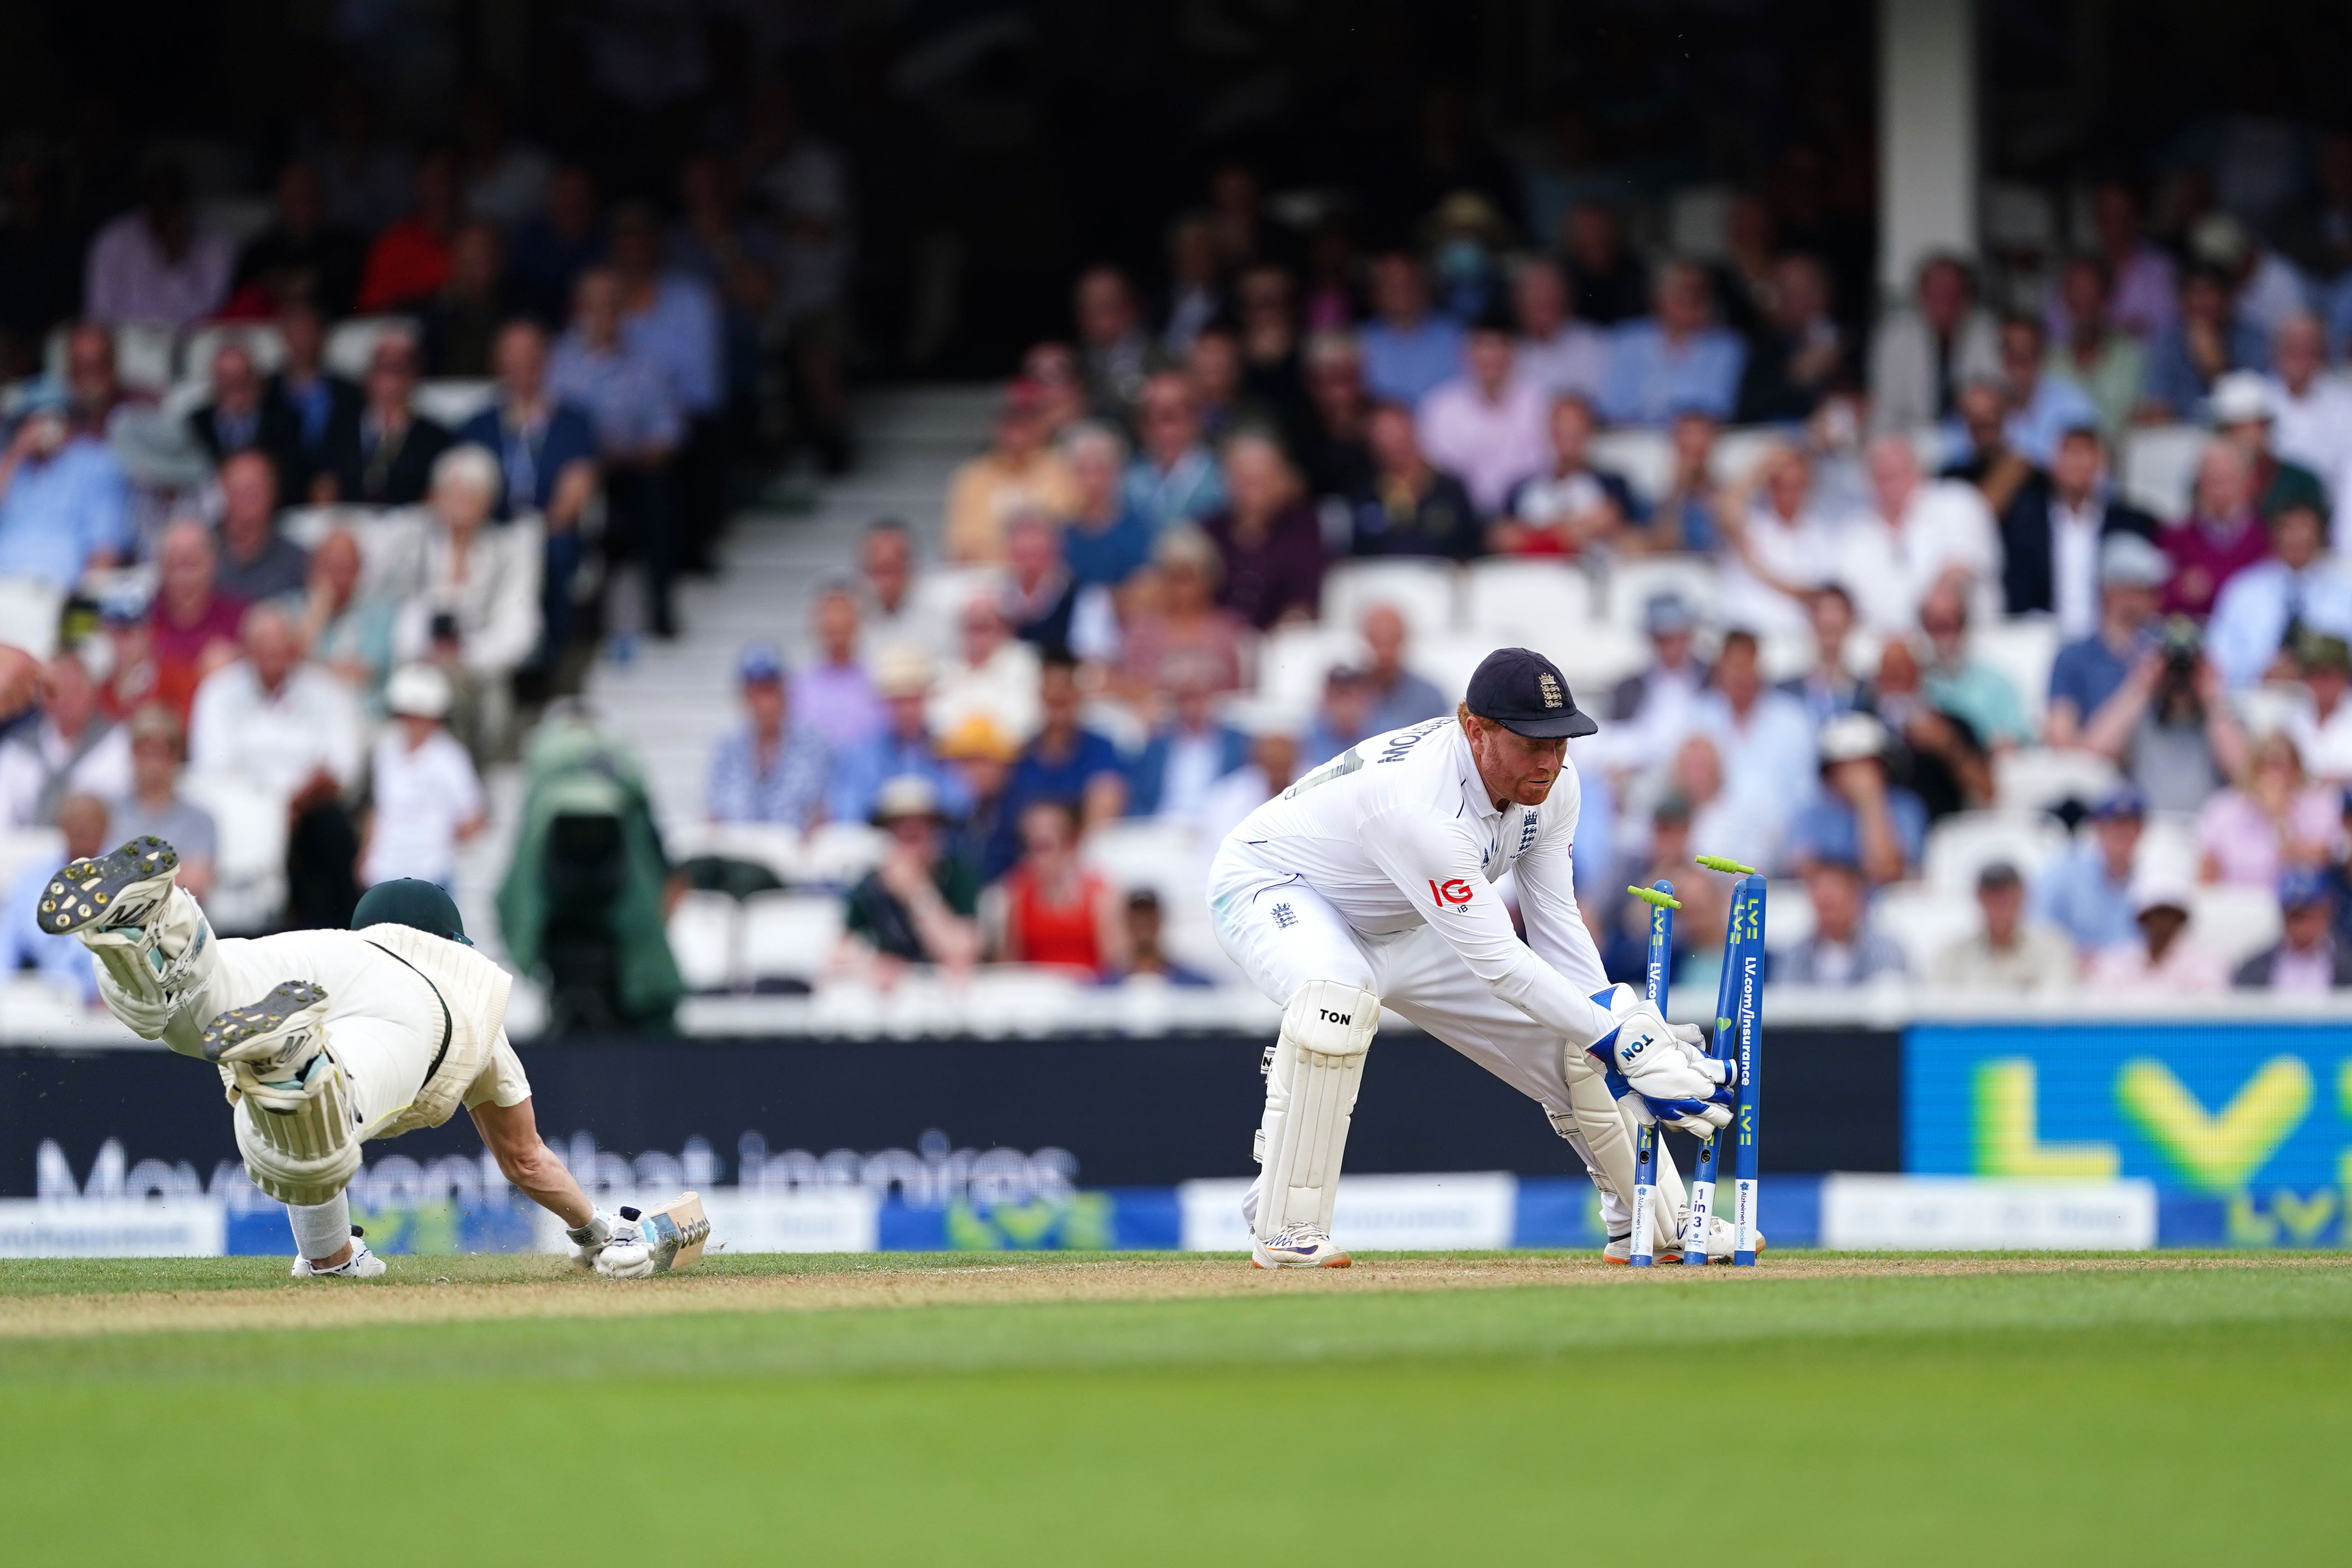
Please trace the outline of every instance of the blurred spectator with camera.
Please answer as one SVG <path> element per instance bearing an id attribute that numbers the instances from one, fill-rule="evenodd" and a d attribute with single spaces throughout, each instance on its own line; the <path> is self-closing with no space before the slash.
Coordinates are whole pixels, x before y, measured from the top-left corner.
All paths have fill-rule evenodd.
<path id="1" fill-rule="evenodd" d="M 1978 874 L 1975 891 L 1981 922 L 1979 931 L 1946 947 L 1937 955 L 1929 978 L 1938 987 L 1980 994 L 2030 994 L 2065 989 L 2074 983 L 2075 965 L 2073 946 L 2063 932 L 2026 920 L 2027 893 L 2016 866 L 2005 860 L 1987 864 Z"/>
<path id="2" fill-rule="evenodd" d="M 982 942 L 976 917 L 981 888 L 970 865 L 946 851 L 946 815 L 929 779 L 912 774 L 890 778 L 878 792 L 870 820 L 888 837 L 880 862 L 851 888 L 845 897 L 845 946 L 855 966 L 867 969 L 886 989 L 908 964 L 932 964 L 954 978 L 968 974 L 980 959 Z"/>
<path id="3" fill-rule="evenodd" d="M 1870 350 L 1868 379 L 1874 428 L 1882 432 L 1900 432 L 1941 422 L 1955 412 L 1959 387 L 1969 381 L 1996 377 L 2000 370 L 1998 331 L 1993 315 L 1977 303 L 1974 279 L 1967 263 L 1955 256 L 1938 255 L 1921 260 L 1915 275 L 1912 303 L 1891 310 L 1878 321 Z"/>
<path id="4" fill-rule="evenodd" d="M 2158 646 L 2141 654 L 2122 683 L 2084 726 L 2082 744 L 2116 761 L 2139 788 L 2151 810 L 2193 813 L 2228 779 L 2242 774 L 2249 754 L 2244 733 L 2231 708 L 2221 679 L 2204 654 L 2200 631 L 2187 616 L 2167 618 Z"/>
<path id="5" fill-rule="evenodd" d="M 2032 890 L 2033 918 L 2064 932 L 2079 953 L 2086 956 L 2137 937 L 2132 882 L 2147 811 L 2138 790 L 2127 784 L 2116 786 L 2090 806 L 2088 835 L 2083 835 L 2042 871 Z"/>
<path id="6" fill-rule="evenodd" d="M 2164 606 L 2168 613 L 2183 614 L 2202 620 L 2210 614 L 2221 589 L 2232 576 L 2269 554 L 2270 540 L 2256 510 L 2249 462 L 2240 444 L 2218 437 L 2206 447 L 2198 468 L 2189 517 L 2163 530 L 2158 541 L 2174 564 Z"/>
<path id="7" fill-rule="evenodd" d="M 1701 408 L 1720 421 L 1733 416 L 1748 349 L 1738 336 L 1716 323 L 1712 288 L 1705 271 L 1687 262 L 1671 259 L 1659 267 L 1652 291 L 1652 314 L 1617 325 L 1611 334 L 1609 371 L 1600 393 L 1600 406 L 1612 424 L 1663 426 L 1682 408 Z"/>
<path id="8" fill-rule="evenodd" d="M 793 720 L 785 669 L 779 651 L 771 644 L 757 641 L 742 648 L 737 662 L 737 677 L 747 723 L 719 741 L 711 757 L 705 793 L 705 812 L 712 822 L 781 823 L 806 832 L 823 822 L 833 760 L 822 738 Z"/>
<path id="9" fill-rule="evenodd" d="M 1814 931 L 1802 941 L 1770 962 L 1769 979 L 1784 984 L 1833 988 L 1862 986 L 1885 976 L 1902 977 L 1908 970 L 1901 947 L 1867 922 L 1868 879 L 1861 868 L 1850 862 L 1824 859 L 1812 862 L 1802 876 L 1813 907 Z"/>
<path id="10" fill-rule="evenodd" d="M 210 812 L 186 799 L 178 790 L 185 756 L 184 729 L 168 709 L 152 703 L 134 711 L 125 726 L 130 739 L 130 784 L 111 806 L 112 833 L 123 840 L 149 835 L 169 841 L 180 856 L 179 883 L 201 902 L 210 891 L 216 856 L 216 825 Z"/>
<path id="11" fill-rule="evenodd" d="M 414 337 L 404 329 L 386 332 L 375 343 L 362 386 L 362 402 L 355 418 L 348 418 L 329 432 L 310 498 L 313 504 L 401 507 L 416 504 L 425 497 L 436 461 L 453 441 L 446 427 L 414 412 L 412 403 L 418 379 L 418 350 Z"/>
<path id="12" fill-rule="evenodd" d="M 2292 679 L 2296 672 L 2296 652 L 2304 637 L 2321 635 L 2352 638 L 2352 573 L 2338 557 L 2325 554 L 2326 521 L 2320 508 L 2298 500 L 2268 515 L 2272 554 L 2233 574 L 2217 596 L 2205 637 L 2209 655 L 2228 687 L 2237 689 L 2261 681 Z"/>
<path id="13" fill-rule="evenodd" d="M 2282 917 L 2281 941 L 2239 965 L 2232 977 L 2233 987 L 2284 994 L 2318 994 L 2352 986 L 2352 947 L 2339 942 L 2332 930 L 2336 916 L 2333 895 L 2326 876 L 2316 868 L 2299 866 L 2284 870 L 2276 885 Z"/>
<path id="14" fill-rule="evenodd" d="M 37 382 L 23 395 L 21 418 L 0 459 L 0 575 L 33 578 L 60 589 L 71 589 L 88 570 L 110 565 L 131 548 L 130 479 L 119 460 L 100 437 L 76 434 L 68 423 L 67 393 L 51 382 Z"/>
<path id="15" fill-rule="evenodd" d="M 15 727 L 0 747 L 0 827 L 12 830 L 55 825 L 59 803 L 68 793 L 84 793 L 106 801 L 120 799 L 131 786 L 132 758 L 128 727 L 109 717 L 100 705 L 100 693 L 80 652 L 67 649 L 47 663 L 47 693 L 37 723 Z"/>
<path id="16" fill-rule="evenodd" d="M 2118 530 L 2097 542 L 2099 617 L 2094 633 L 2061 646 L 2052 668 L 2044 726 L 2044 742 L 2054 747 L 2084 746 L 2091 721 L 2126 682 L 2135 666 L 2152 650 L 2158 638 L 2157 612 L 2163 588 L 2170 574 L 2170 562 L 2152 542 L 2131 530 Z"/>
<path id="17" fill-rule="evenodd" d="M 2084 984 L 2092 994 L 2112 997 L 2160 998 L 2213 994 L 2228 989 L 2229 975 L 2221 959 L 2189 931 L 2192 892 L 2187 879 L 2165 869 L 2152 868 L 2135 876 L 2131 895 L 2136 930 L 2129 939 L 2096 952 L 2089 962 Z"/>
<path id="18" fill-rule="evenodd" d="M 2282 729 L 2253 742 L 2247 764 L 2231 785 L 2214 793 L 2200 807 L 2195 823 L 2201 880 L 2256 886 L 2272 886 L 2285 867 L 2326 864 L 2333 856 L 2341 835 L 2338 822 L 2341 791 L 2309 781 L 2293 736 Z"/>
<path id="19" fill-rule="evenodd" d="M 218 527 L 219 548 L 215 573 L 217 586 L 226 595 L 249 604 L 301 595 L 309 580 L 309 553 L 277 529 L 277 470 L 268 458 L 256 449 L 236 452 L 222 466 L 218 479 L 223 507 Z"/>

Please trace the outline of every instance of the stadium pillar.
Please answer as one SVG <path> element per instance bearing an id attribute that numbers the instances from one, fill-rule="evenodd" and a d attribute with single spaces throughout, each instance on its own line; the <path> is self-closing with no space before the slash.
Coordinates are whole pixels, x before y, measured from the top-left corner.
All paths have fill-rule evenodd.
<path id="1" fill-rule="evenodd" d="M 1950 249 L 1973 257 L 1977 248 L 1978 153 L 1976 5 L 1973 0 L 1878 0 L 1879 57 L 1879 273 L 1882 293 L 1891 300 L 1907 296 L 1912 271 L 1924 254 Z"/>

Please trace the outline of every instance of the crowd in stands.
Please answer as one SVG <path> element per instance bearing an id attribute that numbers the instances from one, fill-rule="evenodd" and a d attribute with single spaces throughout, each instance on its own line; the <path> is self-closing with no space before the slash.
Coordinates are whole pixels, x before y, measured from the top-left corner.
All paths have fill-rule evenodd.
<path id="1" fill-rule="evenodd" d="M 1469 280 L 1406 247 L 1312 270 L 1191 214 L 1176 221 L 1159 300 L 1108 265 L 1075 279 L 1069 336 L 1032 347 L 997 405 L 989 447 L 953 476 L 932 561 L 897 522 L 868 533 L 863 577 L 822 597 L 816 665 L 789 672 L 772 646 L 747 650 L 740 670 L 748 722 L 713 758 L 709 806 L 714 818 L 884 824 L 890 857 L 852 892 L 843 964 L 1019 961 L 1114 978 L 1140 949 L 1085 847 L 1117 821 L 1182 824 L 1203 853 L 1253 806 L 1370 734 L 1452 712 L 1433 641 L 1454 625 L 1338 584 L 1412 562 L 1455 605 L 1508 561 L 1567 586 L 1542 625 L 1460 618 L 1470 639 L 1533 641 L 1601 689 L 1602 733 L 1572 749 L 1585 799 L 1578 857 L 1588 919 L 1614 974 L 1638 971 L 1645 914 L 1621 889 L 1663 874 L 1691 886 L 1693 849 L 1732 853 L 1804 887 L 1776 977 L 1826 987 L 1903 977 L 1984 994 L 2326 990 L 2351 959 L 2352 575 L 2336 553 L 2352 473 L 2352 386 L 2337 372 L 2348 311 L 2330 275 L 2300 272 L 2226 215 L 2208 214 L 2168 249 L 2145 237 L 2128 188 L 2095 192 L 2097 246 L 2054 267 L 2039 308 L 1991 312 L 1960 258 L 1928 258 L 1909 298 L 1858 342 L 1833 311 L 1822 258 L 1769 246 L 1743 270 L 1659 255 L 1642 272 L 1603 208 L 1571 215 L 1582 249 L 1496 254 Z M 2276 942 L 2224 961 L 2192 912 L 2213 889 L 2252 889 L 2279 921 Z M 2121 469 L 2144 430 L 2196 444 L 2179 505 L 2143 510 Z M 1939 834 L 1990 825 L 1992 849 L 1928 882 Z M 1336 648 L 1302 706 L 1274 668 L 1301 647 Z M 1940 892 L 1934 942 L 1896 940 L 1882 915 Z M 1702 886 L 1684 961 L 1704 967 L 1712 943 Z M 1585 646 L 1631 630 L 1640 644 L 1614 667 Z"/>

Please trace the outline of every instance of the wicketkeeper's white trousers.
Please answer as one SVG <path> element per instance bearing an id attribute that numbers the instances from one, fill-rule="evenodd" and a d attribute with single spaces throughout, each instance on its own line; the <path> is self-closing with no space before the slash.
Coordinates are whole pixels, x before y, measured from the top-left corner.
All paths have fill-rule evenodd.
<path id="1" fill-rule="evenodd" d="M 1244 852 L 1230 845 L 1221 849 L 1211 869 L 1209 893 L 1213 928 L 1224 950 L 1267 997 L 1281 1006 L 1308 980 L 1335 980 L 1371 990 L 1393 1011 L 1555 1113 L 1555 1126 L 1572 1113 L 1563 1053 L 1569 1043 L 1497 997 L 1438 931 L 1425 924 L 1402 932 L 1372 937 L 1358 932 L 1325 899 L 1293 874 L 1256 866 Z M 1599 1184 L 1604 1221 L 1612 1237 L 1631 1229 L 1631 1205 L 1605 1181 Z M 1590 1170 L 1596 1163 L 1581 1138 L 1570 1138 Z M 1367 1080 L 1378 1084 L 1378 1044 L 1367 1066 Z M 1246 1208 L 1255 1215 L 1256 1193 L 1254 1186 Z"/>

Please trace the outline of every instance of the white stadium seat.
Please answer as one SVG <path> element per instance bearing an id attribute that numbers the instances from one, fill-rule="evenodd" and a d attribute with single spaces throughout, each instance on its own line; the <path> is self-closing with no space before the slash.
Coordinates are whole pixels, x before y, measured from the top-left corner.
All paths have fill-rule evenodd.
<path id="1" fill-rule="evenodd" d="M 37 865 L 53 869 L 63 863 L 65 846 L 62 833 L 55 827 L 27 827 L 0 830 L 0 887 L 13 888 L 16 879 Z"/>
<path id="2" fill-rule="evenodd" d="M 1158 894 L 1166 907 L 1181 898 L 1197 897 L 1204 885 L 1210 851 L 1191 822 L 1174 818 L 1130 817 L 1106 823 L 1087 835 L 1083 847 L 1084 858 L 1123 892 L 1147 888 Z"/>
<path id="3" fill-rule="evenodd" d="M 42 658 L 51 658 L 56 651 L 64 592 L 54 584 L 31 577 L 0 576 L 0 643 L 22 648 Z"/>
<path id="4" fill-rule="evenodd" d="M 1302 719 L 1319 703 L 1328 670 L 1335 664 L 1362 662 L 1367 651 L 1355 630 L 1327 620 L 1323 624 L 1283 626 L 1272 630 L 1260 641 L 1258 654 L 1258 700 L 1272 712 Z"/>
<path id="5" fill-rule="evenodd" d="M 378 340 L 394 332 L 416 333 L 418 323 L 407 316 L 385 315 L 348 318 L 334 324 L 328 331 L 322 352 L 323 365 L 329 372 L 357 381 L 364 377 Z"/>
<path id="6" fill-rule="evenodd" d="M 1874 928 L 1903 949 L 1913 979 L 1922 980 L 1930 973 L 1937 953 L 1978 931 L 1981 918 L 1973 898 L 1957 898 L 1939 888 L 1910 882 L 1882 889 L 1873 900 L 1868 918 Z"/>
<path id="7" fill-rule="evenodd" d="M 496 394 L 496 384 L 485 379 L 433 379 L 421 382 L 412 401 L 416 414 L 432 419 L 453 431 L 491 403 Z"/>
<path id="8" fill-rule="evenodd" d="M 2038 733 L 2046 705 L 2050 675 L 2061 641 L 2057 622 L 2050 616 L 2027 616 L 1974 627 L 1969 636 L 1969 653 L 2009 678 L 2022 700 L 2028 720 Z"/>
<path id="9" fill-rule="evenodd" d="M 288 831 L 287 801 L 258 790 L 241 777 L 192 773 L 182 777 L 181 792 L 189 801 L 209 812 L 215 820 L 216 841 L 213 889 L 206 900 L 207 914 L 223 934 L 241 934 L 266 929 L 278 914 L 286 896 L 284 869 Z"/>
<path id="10" fill-rule="evenodd" d="M 1329 568 L 1322 585 L 1322 620 L 1327 625 L 1355 631 L 1365 611 L 1376 605 L 1390 604 L 1401 613 L 1412 637 L 1428 637 L 1453 630 L 1456 623 L 1457 569 L 1450 562 L 1411 558 L 1338 562 Z"/>
<path id="11" fill-rule="evenodd" d="M 780 980 L 813 983 L 828 963 L 841 936 L 845 920 L 841 899 L 834 895 L 766 891 L 744 900 L 740 938 L 740 975 L 751 983 Z"/>
<path id="12" fill-rule="evenodd" d="M 1993 763 L 1998 807 L 2004 812 L 2035 812 L 2050 810 L 2070 799 L 2090 805 L 2119 784 L 2121 773 L 2108 759 L 2085 750 L 2027 747 L 1997 755 Z"/>
<path id="13" fill-rule="evenodd" d="M 1800 945 L 1813 934 L 1817 921 L 1809 889 L 1801 879 L 1775 879 L 1768 880 L 1765 942 L 1768 952 L 1780 953 Z"/>
<path id="14" fill-rule="evenodd" d="M 1985 866 L 1999 860 L 2008 860 L 2030 881 L 2041 868 L 2065 850 L 2066 839 L 2063 830 L 2047 816 L 2003 812 L 1965 812 L 1946 817 L 1932 827 L 1927 837 L 1923 880 L 1937 897 L 1959 900 L 1971 910 L 1977 875 Z"/>
<path id="15" fill-rule="evenodd" d="M 1489 639 L 1491 645 L 1522 641 L 1564 624 L 1583 624 L 1594 618 L 1595 595 L 1591 578 L 1580 569 L 1562 562 L 1496 556 L 1469 563 L 1464 574 L 1464 628 Z"/>
<path id="16" fill-rule="evenodd" d="M 1650 658 L 1647 641 L 1631 630 L 1603 622 L 1579 626 L 1563 626 L 1533 640 L 1531 646 L 1553 660 L 1579 698 L 1579 705 L 1588 709 L 1617 683 L 1644 668 Z"/>
<path id="17" fill-rule="evenodd" d="M 1670 441 L 1663 431 L 1645 429 L 1619 429 L 1598 433 L 1588 445 L 1588 458 L 1592 468 L 1621 476 L 1639 500 L 1653 504 L 1673 480 L 1674 455 Z"/>
<path id="18" fill-rule="evenodd" d="M 782 824 L 696 822 L 670 830 L 665 848 L 673 864 L 706 855 L 744 860 L 765 867 L 786 887 L 813 879 L 803 837 L 796 828 Z"/>
<path id="19" fill-rule="evenodd" d="M 742 922 L 742 909 L 737 900 L 722 893 L 690 889 L 680 898 L 667 921 L 667 935 L 673 957 L 688 991 L 703 994 L 731 989 L 738 973 L 737 951 Z"/>
<path id="20" fill-rule="evenodd" d="M 2118 460 L 2119 485 L 2125 500 L 2168 522 L 2187 516 L 2196 469 L 2207 445 L 2214 438 L 2210 431 L 2198 425 L 2174 425 L 2135 428 L 2122 437 Z"/>
<path id="21" fill-rule="evenodd" d="M 2278 942 L 2282 928 L 2281 914 L 2274 893 L 2269 887 L 2230 884 L 2200 885 L 2192 898 L 2189 937 L 2219 956 L 2231 969 Z"/>
<path id="22" fill-rule="evenodd" d="M 805 877 L 811 883 L 846 888 L 856 883 L 880 863 L 888 841 L 886 834 L 864 823 L 840 822 L 825 824 L 810 835 L 806 845 Z"/>
<path id="23" fill-rule="evenodd" d="M 1647 602 L 1661 594 L 1673 593 L 1682 597 L 1703 620 L 1712 618 L 1718 598 L 1718 569 L 1711 558 L 1696 554 L 1669 554 L 1621 558 L 1611 567 L 1601 601 L 1603 618 L 1618 626 L 1639 631 Z"/>
<path id="24" fill-rule="evenodd" d="M 212 322 L 191 328 L 181 342 L 179 356 L 181 382 L 204 386 L 208 396 L 214 359 L 220 349 L 233 342 L 246 349 L 261 374 L 268 375 L 281 368 L 286 352 L 282 332 L 274 321 Z"/>

